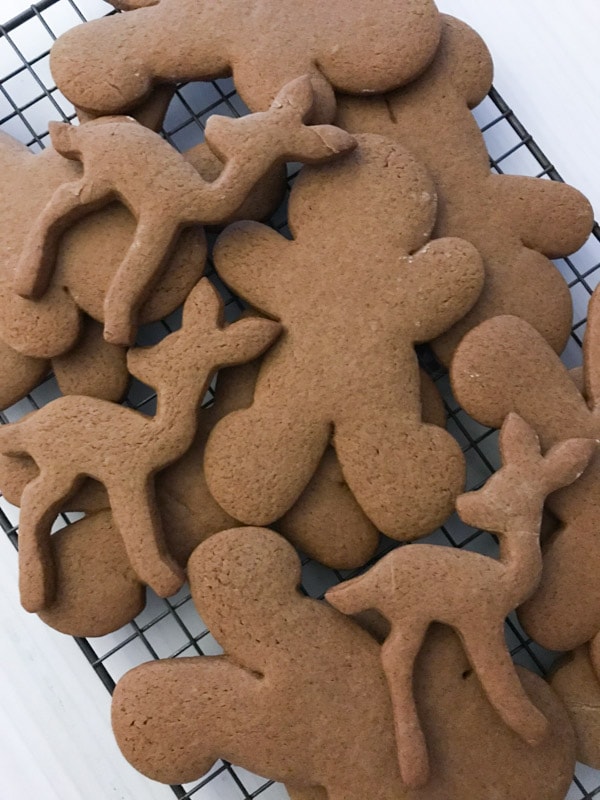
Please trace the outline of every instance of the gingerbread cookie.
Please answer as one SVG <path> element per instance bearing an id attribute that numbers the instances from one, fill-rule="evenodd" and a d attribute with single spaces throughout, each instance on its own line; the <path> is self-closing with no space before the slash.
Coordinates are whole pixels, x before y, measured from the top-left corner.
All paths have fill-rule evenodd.
<path id="1" fill-rule="evenodd" d="M 394 550 L 363 575 L 329 589 L 325 598 L 337 609 L 349 615 L 374 608 L 391 623 L 391 631 L 382 648 L 381 656 L 393 703 L 400 770 L 404 782 L 412 788 L 426 785 L 429 778 L 429 762 L 425 737 L 419 721 L 413 690 L 413 667 L 430 624 L 437 621 L 453 627 L 459 633 L 469 660 L 489 701 L 505 724 L 530 745 L 539 745 L 548 733 L 547 721 L 528 699 L 510 658 L 504 638 L 504 619 L 530 595 L 539 583 L 542 567 L 539 535 L 545 496 L 579 478 L 595 450 L 595 442 L 585 439 L 574 439 L 558 444 L 543 457 L 534 431 L 515 414 L 510 414 L 503 425 L 500 437 L 502 466 L 480 490 L 461 495 L 457 500 L 458 515 L 469 525 L 496 532 L 501 540 L 499 562 L 473 552 L 430 545 L 414 545 Z"/>
<path id="2" fill-rule="evenodd" d="M 409 82 L 425 68 L 435 52 L 440 36 L 440 17 L 432 0 L 356 0 L 353 4 L 301 3 L 291 0 L 224 0 L 218 3 L 198 4 L 197 0 L 152 0 L 129 2 L 114 1 L 115 7 L 135 10 L 80 25 L 58 38 L 51 51 L 51 69 L 58 88 L 77 107 L 97 114 L 128 113 L 159 84 L 193 80 L 207 80 L 232 74 L 240 96 L 253 111 L 266 109 L 285 84 L 301 75 L 308 74 L 318 96 L 314 116 L 317 121 L 330 121 L 336 111 L 333 90 L 359 94 L 385 92 Z"/>
<path id="3" fill-rule="evenodd" d="M 473 674 L 466 677 L 469 667 L 458 640 L 444 628 L 432 630 L 418 659 L 415 674 L 415 693 L 432 753 L 432 777 L 425 790 L 408 790 L 399 777 L 391 704 L 377 642 L 354 622 L 324 604 L 299 594 L 300 562 L 291 545 L 267 529 L 240 528 L 213 536 L 196 550 L 189 563 L 191 589 L 199 612 L 225 650 L 224 656 L 177 659 L 142 664 L 118 682 L 112 704 L 113 729 L 124 756 L 145 775 L 169 784 L 192 781 L 206 772 L 219 757 L 293 787 L 292 796 L 336 800 L 489 800 L 494 791 L 511 800 L 562 800 L 574 766 L 574 743 L 565 712 L 542 680 L 519 668 L 524 690 L 548 721 L 550 731 L 542 746 L 529 746 L 500 722 Z"/>
<path id="4" fill-rule="evenodd" d="M 431 532 L 452 512 L 454 497 L 463 489 L 464 459 L 456 442 L 442 430 L 422 423 L 418 368 L 413 344 L 435 337 L 462 316 L 475 301 L 482 286 L 483 272 L 479 256 L 470 244 L 454 238 L 427 243 L 435 218 L 435 191 L 425 170 L 401 146 L 377 136 L 358 136 L 360 147 L 349 157 L 319 169 L 304 169 L 292 189 L 288 215 L 293 241 L 258 223 L 239 223 L 228 228 L 218 240 L 214 254 L 217 271 L 227 284 L 252 306 L 281 321 L 286 333 L 262 364 L 251 408 L 227 416 L 210 434 L 204 461 L 210 492 L 231 515 L 245 523 L 265 524 L 282 516 L 293 505 L 310 480 L 331 438 L 347 484 L 365 513 L 380 530 L 396 539 L 413 538 Z M 344 231 L 342 242 L 331 230 Z"/>
<path id="5" fill-rule="evenodd" d="M 183 327 L 154 347 L 131 349 L 127 356 L 129 372 L 159 390 L 159 407 L 153 419 L 131 409 L 84 396 L 61 397 L 19 422 L 0 427 L 0 452 L 6 455 L 30 455 L 39 469 L 39 476 L 27 485 L 21 503 L 19 561 L 21 599 L 26 610 L 39 611 L 51 602 L 56 590 L 49 529 L 59 508 L 86 476 L 94 477 L 105 485 L 116 524 L 122 536 L 130 562 L 138 578 L 163 596 L 176 592 L 183 581 L 183 572 L 166 550 L 154 497 L 153 476 L 184 453 L 192 443 L 197 425 L 197 409 L 215 370 L 226 364 L 242 363 L 264 352 L 279 332 L 278 324 L 264 319 L 248 319 L 222 328 L 222 303 L 209 282 L 203 278 L 189 296 L 184 307 Z"/>
<path id="6" fill-rule="evenodd" d="M 426 165 L 434 180 L 439 200 L 439 212 L 433 237 L 457 236 L 471 242 L 483 257 L 486 279 L 482 294 L 470 312 L 432 343 L 437 356 L 446 365 L 463 334 L 487 318 L 508 313 L 527 319 L 559 353 L 567 342 L 571 324 L 571 300 L 566 282 L 548 259 L 568 255 L 581 247 L 593 228 L 593 211 L 585 198 L 573 188 L 559 182 L 491 173 L 485 142 L 470 110 L 485 98 L 492 81 L 492 60 L 484 42 L 467 24 L 448 16 L 444 16 L 441 44 L 431 65 L 422 76 L 406 87 L 383 97 L 365 98 L 340 97 L 336 122 L 349 131 L 381 134 L 402 144 Z"/>
<path id="7" fill-rule="evenodd" d="M 600 770 L 600 674 L 591 660 L 589 646 L 585 645 L 580 647 L 560 660 L 555 666 L 548 679 L 549 684 L 562 701 L 568 712 L 575 731 L 577 744 L 577 760 Z"/>
<path id="8" fill-rule="evenodd" d="M 600 314 L 600 294 L 596 293 L 590 303 L 585 342 L 585 384 L 591 407 L 577 389 L 567 369 L 543 338 L 527 322 L 515 317 L 505 316 L 487 321 L 469 333 L 458 348 L 452 364 L 451 375 L 454 394 L 464 409 L 482 424 L 498 427 L 505 415 L 515 410 L 536 430 L 545 448 L 566 438 L 579 436 L 600 440 L 600 425 L 595 410 L 599 393 L 596 377 Z M 548 498 L 548 507 L 562 525 L 545 543 L 543 549 L 544 567 L 540 587 L 519 611 L 519 618 L 528 633 L 543 646 L 553 650 L 571 650 L 590 640 L 600 629 L 600 593 L 597 589 L 597 573 L 600 562 L 600 544 L 597 533 L 597 522 L 600 511 L 600 456 L 597 452 L 586 472 L 576 484 L 555 493 Z"/>
<path id="9" fill-rule="evenodd" d="M 39 613 L 40 618 L 48 625 L 62 632 L 75 636 L 102 636 L 118 629 L 130 621 L 142 611 L 146 602 L 145 586 L 141 583 L 130 565 L 122 538 L 109 510 L 103 510 L 82 519 L 52 535 L 50 545 L 56 570 L 56 593 L 51 603 Z"/>
<path id="10" fill-rule="evenodd" d="M 108 286 L 104 302 L 105 339 L 116 344 L 129 345 L 134 341 L 140 307 L 150 294 L 181 231 L 197 223 L 218 224 L 236 212 L 258 180 L 275 164 L 289 160 L 321 163 L 353 149 L 356 143 L 350 135 L 332 126 L 307 126 L 303 122 L 311 110 L 314 97 L 309 78 L 298 78 L 283 88 L 268 111 L 239 118 L 211 116 L 206 127 L 206 139 L 211 148 L 227 165 L 215 181 L 209 183 L 175 150 L 158 135 L 127 117 L 99 118 L 78 127 L 62 123 L 49 123 L 54 148 L 67 159 L 83 162 L 84 170 L 80 179 L 60 185 L 40 215 L 25 243 L 12 282 L 13 289 L 24 297 L 43 297 L 51 284 L 61 235 L 74 221 L 120 197 L 136 217 L 136 231 L 131 245 Z"/>
<path id="11" fill-rule="evenodd" d="M 0 340 L 0 370 L 5 378 L 0 391 L 0 407 L 5 408 L 20 400 L 36 387 L 52 369 L 62 394 L 83 394 L 116 402 L 122 399 L 129 382 L 124 349 L 104 341 L 101 326 L 92 319 L 84 319 L 81 337 L 70 351 L 51 360 L 31 358 L 16 351 Z"/>

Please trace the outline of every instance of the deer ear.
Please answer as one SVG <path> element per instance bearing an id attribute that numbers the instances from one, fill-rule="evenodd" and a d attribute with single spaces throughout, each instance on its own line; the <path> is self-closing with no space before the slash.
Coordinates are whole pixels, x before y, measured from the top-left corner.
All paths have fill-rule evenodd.
<path id="1" fill-rule="evenodd" d="M 505 419 L 500 433 L 499 444 L 503 464 L 518 462 L 523 460 L 534 461 L 539 460 L 541 456 L 541 450 L 538 436 L 531 426 L 517 414 L 511 411 Z"/>
<path id="2" fill-rule="evenodd" d="M 65 157 L 69 157 L 74 151 L 74 138 L 76 137 L 77 127 L 65 122 L 52 121 L 48 123 L 48 128 L 51 140 L 54 150 Z"/>
<path id="3" fill-rule="evenodd" d="M 279 91 L 270 108 L 277 109 L 283 106 L 289 107 L 303 120 L 312 109 L 314 101 L 314 93 L 312 84 L 309 75 L 304 75 L 289 82 Z"/>
<path id="4" fill-rule="evenodd" d="M 600 289 L 597 286 L 589 302 L 588 309 L 588 318 L 583 347 L 584 353 L 585 394 L 591 408 L 597 409 L 600 404 Z"/>
<path id="5" fill-rule="evenodd" d="M 217 291 L 207 278 L 202 278 L 191 291 L 183 307 L 183 328 L 196 327 L 203 330 L 212 330 L 221 328 L 223 320 L 223 303 Z"/>
<path id="6" fill-rule="evenodd" d="M 597 442 L 591 439 L 573 438 L 561 442 L 553 446 L 543 458 L 543 474 L 548 486 L 548 493 L 568 485 L 577 480 L 584 471 L 597 449 Z"/>

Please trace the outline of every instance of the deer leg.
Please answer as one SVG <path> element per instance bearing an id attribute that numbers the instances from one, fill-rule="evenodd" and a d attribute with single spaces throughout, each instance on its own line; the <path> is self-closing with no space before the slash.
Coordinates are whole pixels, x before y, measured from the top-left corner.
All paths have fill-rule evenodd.
<path id="1" fill-rule="evenodd" d="M 505 723 L 509 727 L 531 746 L 539 744 L 548 731 L 548 720 L 530 700 L 523 687 L 507 650 L 502 628 L 488 624 L 486 619 L 485 634 L 459 631 L 468 657 L 491 704 Z"/>
<path id="2" fill-rule="evenodd" d="M 415 622 L 410 629 L 402 630 L 389 636 L 382 646 L 381 657 L 383 668 L 386 675 L 392 702 L 398 759 L 402 779 L 409 788 L 419 788 L 427 783 L 429 772 L 427 748 L 423 732 L 419 720 L 413 690 L 413 677 L 414 663 L 423 642 L 428 625 Z"/>
<path id="3" fill-rule="evenodd" d="M 22 297 L 38 297 L 44 294 L 51 279 L 54 268 L 59 240 L 62 234 L 67 228 L 81 217 L 104 204 L 110 196 L 110 192 L 104 184 L 83 179 L 59 186 L 36 221 L 26 240 L 13 277 L 13 290 Z"/>
<path id="4" fill-rule="evenodd" d="M 55 592 L 55 567 L 50 543 L 51 527 L 64 500 L 73 490 L 76 480 L 72 475 L 64 476 L 43 472 L 27 485 L 22 494 L 19 530 L 19 583 L 21 603 L 27 611 L 37 612 L 47 607 L 52 602 Z"/>
<path id="5" fill-rule="evenodd" d="M 160 215 L 147 215 L 139 219 L 134 238 L 128 251 L 109 285 L 104 302 L 104 337 L 107 342 L 127 346 L 132 345 L 135 340 L 138 312 L 165 266 L 166 260 L 176 239 L 180 226 L 178 220 L 174 223 L 168 219 L 163 218 L 164 212 L 160 208 Z"/>
<path id="6" fill-rule="evenodd" d="M 185 579 L 184 571 L 167 552 L 160 520 L 156 507 L 152 480 L 138 485 L 127 482 L 122 484 L 107 486 L 113 517 L 122 537 L 131 566 L 141 582 L 149 586 L 161 597 L 167 597 L 176 593 L 181 587 Z"/>

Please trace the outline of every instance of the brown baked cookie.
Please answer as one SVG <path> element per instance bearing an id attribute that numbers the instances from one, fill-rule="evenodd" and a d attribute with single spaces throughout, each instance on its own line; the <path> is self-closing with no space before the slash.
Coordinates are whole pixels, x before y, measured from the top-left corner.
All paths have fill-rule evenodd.
<path id="1" fill-rule="evenodd" d="M 549 259 L 570 254 L 582 246 L 593 228 L 593 212 L 587 200 L 573 188 L 562 183 L 527 177 L 491 174 L 484 140 L 470 110 L 485 98 L 492 82 L 492 61 L 484 41 L 462 21 L 444 15 L 441 45 L 431 65 L 415 82 L 385 97 L 363 98 L 339 97 L 337 123 L 349 131 L 381 134 L 406 146 L 430 170 L 439 197 L 439 210 L 433 237 L 457 236 L 474 244 L 483 257 L 486 279 L 480 299 L 466 316 L 432 343 L 438 358 L 446 365 L 462 336 L 484 319 L 501 314 L 513 314 L 529 321 L 559 353 L 566 344 L 570 330 L 572 311 L 568 286 Z"/>
<path id="2" fill-rule="evenodd" d="M 577 746 L 577 760 L 600 770 L 600 682 L 599 675 L 591 661 L 589 647 L 585 644 L 558 661 L 548 679 L 550 685 L 566 707 L 575 731 Z"/>
<path id="3" fill-rule="evenodd" d="M 467 335 L 457 350 L 450 370 L 454 395 L 466 411 L 482 424 L 498 427 L 505 415 L 514 410 L 535 429 L 546 448 L 566 438 L 583 437 L 600 440 L 600 425 L 595 411 L 600 393 L 597 383 L 598 345 L 600 341 L 600 294 L 595 293 L 590 303 L 584 348 L 586 394 L 590 399 L 590 408 L 577 389 L 567 369 L 543 338 L 526 322 L 516 317 L 502 316 L 483 323 Z M 519 618 L 528 634 L 545 647 L 554 650 L 572 650 L 590 640 L 600 629 L 600 590 L 597 577 L 600 560 L 600 542 L 597 523 L 600 513 L 600 455 L 598 451 L 585 473 L 577 483 L 548 497 L 548 507 L 561 523 L 559 530 L 545 542 L 543 550 L 544 567 L 540 587 L 519 611 Z"/>
<path id="4" fill-rule="evenodd" d="M 562 800 L 574 766 L 573 736 L 564 711 L 542 680 L 519 669 L 525 690 L 549 722 L 550 731 L 542 746 L 531 747 L 501 724 L 470 668 L 458 641 L 447 629 L 432 629 L 415 667 L 415 693 L 432 753 L 432 776 L 426 789 L 410 791 L 400 782 L 391 706 L 377 642 L 352 621 L 322 603 L 299 594 L 300 564 L 293 547 L 267 529 L 236 529 L 213 536 L 196 550 L 190 561 L 191 588 L 198 611 L 225 650 L 224 656 L 177 659 L 143 664 L 122 677 L 113 695 L 112 722 L 117 741 L 126 759 L 146 775 L 166 783 L 190 782 L 205 773 L 219 757 L 303 791 L 322 786 L 331 800 L 488 800 L 494 790 L 509 800 Z"/>
<path id="5" fill-rule="evenodd" d="M 115 522 L 122 536 L 130 562 L 138 578 L 163 596 L 176 592 L 183 581 L 183 571 L 166 550 L 155 501 L 154 474 L 179 458 L 194 440 L 199 405 L 215 370 L 224 365 L 241 363 L 261 354 L 279 333 L 279 324 L 267 320 L 247 319 L 222 328 L 223 304 L 208 280 L 202 279 L 185 302 L 182 328 L 151 348 L 132 348 L 127 355 L 129 372 L 158 390 L 158 412 L 151 418 L 129 408 L 93 398 L 78 396 L 61 397 L 21 421 L 0 427 L 0 453 L 11 456 L 28 455 L 33 458 L 40 473 L 23 491 L 19 529 L 19 564 L 21 599 L 26 610 L 40 611 L 52 601 L 56 590 L 53 556 L 50 546 L 50 528 L 58 510 L 86 476 L 98 479 L 107 489 Z"/>
<path id="6" fill-rule="evenodd" d="M 548 733 L 547 722 L 531 702 L 520 683 L 504 640 L 504 619 L 535 591 L 541 577 L 542 565 L 539 537 L 545 496 L 579 478 L 595 450 L 595 442 L 585 439 L 574 439 L 559 443 L 542 457 L 536 433 L 518 416 L 511 413 L 503 425 L 500 437 L 502 466 L 479 491 L 464 494 L 457 499 L 457 511 L 466 524 L 497 533 L 500 540 L 500 557 L 497 561 L 477 553 L 432 545 L 411 545 L 393 550 L 363 575 L 329 589 L 325 598 L 337 609 L 349 615 L 374 608 L 391 623 L 391 631 L 381 650 L 382 666 L 387 677 L 394 710 L 400 772 L 406 785 L 417 788 L 427 784 L 430 768 L 425 735 L 420 724 L 413 689 L 414 664 L 431 622 L 440 622 L 455 628 L 489 701 L 505 724 L 531 745 L 539 745 Z"/>
<path id="7" fill-rule="evenodd" d="M 452 512 L 454 499 L 464 484 L 464 460 L 458 444 L 445 432 L 422 422 L 418 367 L 413 345 L 445 331 L 472 306 L 482 286 L 483 274 L 480 258 L 471 244 L 453 238 L 427 243 L 436 215 L 435 191 L 425 170 L 403 148 L 380 137 L 362 135 L 356 152 L 334 164 L 302 171 L 291 192 L 289 212 L 293 241 L 258 223 L 236 223 L 221 235 L 214 250 L 217 272 L 233 290 L 254 307 L 282 322 L 285 334 L 263 362 L 251 408 L 227 416 L 210 434 L 205 459 L 207 482 L 216 500 L 233 516 L 247 523 L 265 524 L 282 516 L 295 502 L 311 479 L 331 439 L 347 483 L 364 512 L 381 531 L 397 539 L 413 538 L 431 532 Z"/>
<path id="8" fill-rule="evenodd" d="M 32 358 L 16 351 L 0 340 L 0 370 L 3 376 L 3 382 L 0 391 L 0 408 L 6 408 L 24 397 L 39 384 L 52 369 L 62 394 L 82 394 L 118 402 L 126 392 L 129 380 L 124 349 L 105 342 L 102 336 L 102 326 L 87 317 L 83 323 L 81 336 L 70 351 L 51 360 Z"/>
<path id="9" fill-rule="evenodd" d="M 109 510 L 102 510 L 72 524 L 52 535 L 50 544 L 56 569 L 56 593 L 51 603 L 39 613 L 40 618 L 51 627 L 74 636 L 101 636 L 119 629 L 142 611 L 146 602 L 146 590 L 130 565 L 122 538 Z"/>
<path id="10" fill-rule="evenodd" d="M 41 359 L 48 359 L 72 349 L 81 331 L 81 309 L 102 322 L 104 296 L 124 253 L 129 249 L 136 224 L 124 206 L 115 204 L 91 214 L 76 225 L 63 237 L 57 258 L 54 280 L 45 296 L 35 301 L 19 297 L 12 290 L 13 272 L 34 220 L 42 211 L 59 186 L 82 178 L 81 164 L 62 157 L 50 147 L 35 156 L 25 146 L 8 136 L 0 133 L 0 172 L 3 178 L 0 200 L 0 341 L 26 355 Z M 141 320 L 146 322 L 163 318 L 180 305 L 203 272 L 206 247 L 202 231 L 197 228 L 185 231 L 169 262 L 165 276 L 142 311 Z"/>
<path id="11" fill-rule="evenodd" d="M 355 141 L 350 135 L 332 125 L 307 126 L 303 122 L 312 108 L 314 97 L 309 77 L 295 79 L 283 88 L 267 111 L 240 118 L 211 116 L 206 127 L 206 140 L 217 156 L 228 164 L 216 181 L 208 182 L 173 148 L 157 134 L 127 117 L 98 118 L 81 126 L 50 122 L 50 133 L 54 148 L 67 159 L 83 163 L 84 171 L 79 178 L 58 187 L 41 213 L 24 243 L 12 281 L 12 288 L 23 297 L 42 298 L 51 286 L 62 234 L 78 219 L 111 203 L 116 195 L 130 209 L 136 220 L 136 232 L 106 291 L 104 302 L 104 336 L 108 342 L 125 345 L 132 344 L 135 338 L 140 308 L 149 296 L 162 273 L 168 256 L 184 229 L 199 224 L 218 224 L 234 214 L 260 178 L 275 165 L 288 160 L 319 164 L 355 148 Z"/>
<path id="12" fill-rule="evenodd" d="M 127 114 L 144 126 L 159 133 L 163 125 L 168 108 L 175 93 L 176 87 L 174 84 L 162 84 L 155 87 L 150 95 L 139 104 L 132 108 L 128 109 Z M 89 113 L 81 109 L 76 109 L 79 122 L 83 124 L 92 120 L 97 116 Z"/>
<path id="13" fill-rule="evenodd" d="M 408 83 L 425 68 L 434 53 L 440 34 L 440 19 L 433 0 L 356 0 L 351 4 L 343 2 L 324 3 L 289 0 L 226 0 L 218 3 L 199 3 L 195 0 L 138 0 L 112 3 L 119 8 L 136 8 L 127 13 L 85 23 L 62 35 L 51 50 L 51 70 L 58 87 L 75 106 L 97 114 L 128 113 L 160 83 L 211 79 L 232 74 L 240 95 L 252 111 L 265 110 L 286 82 L 308 73 L 316 92 L 315 121 L 330 121 L 336 111 L 333 90 L 352 93 L 380 93 Z"/>
<path id="14" fill-rule="evenodd" d="M 30 357 L 17 352 L 0 338 L 0 374 L 2 378 L 0 385 L 0 409 L 7 408 L 20 400 L 39 384 L 49 371 L 48 360 Z"/>

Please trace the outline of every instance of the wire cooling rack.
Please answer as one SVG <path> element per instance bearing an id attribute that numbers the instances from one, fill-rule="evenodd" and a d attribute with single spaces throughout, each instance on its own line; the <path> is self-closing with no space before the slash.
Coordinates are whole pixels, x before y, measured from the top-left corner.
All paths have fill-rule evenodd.
<path id="1" fill-rule="evenodd" d="M 37 151 L 46 145 L 49 119 L 74 119 L 73 108 L 56 89 L 49 71 L 49 50 L 53 40 L 65 30 L 82 21 L 104 15 L 107 6 L 100 0 L 42 0 L 0 28 L 0 128 Z M 211 654 L 222 652 L 195 611 L 186 586 L 176 597 L 163 601 L 148 591 L 148 605 L 138 618 L 114 634 L 97 639 L 76 639 L 81 651 L 105 687 L 112 692 L 116 681 L 130 668 L 150 659 Z M 487 142 L 492 168 L 499 173 L 516 173 L 560 181 L 559 174 L 498 93 L 494 89 L 474 113 Z M 180 87 L 168 111 L 164 135 L 177 148 L 185 150 L 203 139 L 204 124 L 211 113 L 238 116 L 246 111 L 229 79 L 207 83 L 195 83 Z M 451 396 L 447 375 L 437 364 L 427 349 L 421 350 L 420 358 L 443 394 L 449 417 L 448 428 L 462 445 L 468 463 L 468 489 L 479 487 L 498 466 L 496 433 L 472 421 Z M 571 288 L 575 308 L 573 332 L 564 357 L 569 367 L 581 364 L 581 348 L 589 296 L 600 279 L 600 237 L 597 228 L 586 245 L 575 256 L 555 262 Z M 287 796 L 282 787 L 225 762 L 218 762 L 205 779 L 191 785 L 171 787 L 176 797 L 200 800 L 254 798 L 281 800 Z M 489 533 L 469 529 L 455 515 L 427 541 L 494 555 L 498 548 Z M 513 614 L 506 624 L 506 635 L 514 661 L 544 675 L 555 657 L 530 640 L 523 632 Z M 303 557 L 303 589 L 309 596 L 320 597 L 329 586 L 350 575 L 326 568 Z M 59 392 L 51 375 L 23 400 L 0 414 L 1 423 L 13 421 L 57 396 Z M 600 773 L 579 764 L 567 800 L 582 800 L 600 796 Z M 0 525 L 16 547 L 18 538 L 18 511 L 0 496 Z M 155 395 L 133 381 L 127 402 L 138 410 L 153 414 Z M 178 315 L 146 328 L 142 336 L 155 342 L 178 325 Z M 236 317 L 242 307 L 221 283 L 229 319 Z M 272 222 L 279 230 L 285 226 L 285 212 L 280 210 Z M 377 558 L 398 544 L 383 539 Z M 62 515 L 57 526 L 70 524 L 76 515 Z M 210 391 L 204 403 L 211 403 Z"/>

